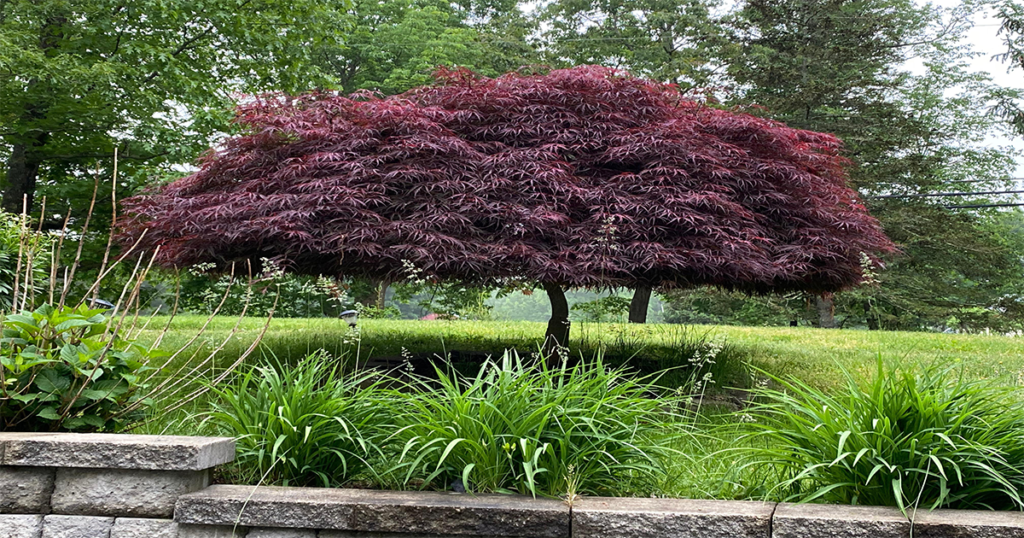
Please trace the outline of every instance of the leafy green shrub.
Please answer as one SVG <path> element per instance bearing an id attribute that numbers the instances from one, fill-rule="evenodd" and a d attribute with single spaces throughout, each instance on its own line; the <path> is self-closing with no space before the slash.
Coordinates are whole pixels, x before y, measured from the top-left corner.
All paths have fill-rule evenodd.
<path id="1" fill-rule="evenodd" d="M 617 322 L 621 322 L 629 311 L 631 299 L 614 295 L 599 298 L 595 300 L 574 304 L 570 310 L 581 313 L 582 321 L 599 322 L 608 321 Z"/>
<path id="2" fill-rule="evenodd" d="M 26 281 L 30 276 L 33 295 L 45 289 L 52 241 L 48 238 L 24 226 L 20 216 L 0 211 L 0 312 L 7 311 L 11 308 L 15 282 L 17 281 L 22 292 L 26 289 Z M 19 272 L 19 257 L 21 269 Z"/>
<path id="3" fill-rule="evenodd" d="M 239 315 L 244 311 L 251 315 L 266 316 L 272 309 L 275 317 L 314 317 L 335 316 L 344 309 L 349 300 L 343 287 L 333 280 L 325 277 L 315 277 L 287 274 L 272 260 L 262 259 L 258 274 L 254 274 L 249 286 L 239 286 L 237 277 L 245 272 L 245 267 L 235 267 L 236 275 L 215 271 L 213 264 L 196 265 L 177 275 L 162 273 L 165 290 L 176 292 L 179 307 L 186 311 L 203 314 L 209 314 L 216 310 L 223 315 Z M 175 296 L 164 297 L 165 302 L 174 303 Z"/>
<path id="4" fill-rule="evenodd" d="M 419 317 L 433 313 L 452 319 L 475 320 L 486 320 L 491 319 L 492 306 L 487 303 L 493 288 L 468 286 L 458 282 L 434 282 L 414 277 L 406 281 L 393 283 L 390 287 L 394 292 L 389 300 L 393 303 L 393 307 L 400 311 L 402 317 Z"/>
<path id="5" fill-rule="evenodd" d="M 651 379 L 626 376 L 623 371 L 606 369 L 599 356 L 594 361 L 553 369 L 545 368 L 543 359 L 529 364 L 508 351 L 499 362 L 489 362 L 473 377 L 437 370 L 437 380 L 416 379 L 405 396 L 407 408 L 395 416 L 402 427 L 393 438 L 402 451 L 398 471 L 406 484 L 416 479 L 444 488 L 459 480 L 468 491 L 513 491 L 532 495 L 619 494 L 651 490 L 665 472 L 666 463 L 672 454 L 667 438 L 680 434 L 682 423 L 672 409 L 680 409 L 673 393 L 660 399 L 653 397 L 661 392 Z"/>
<path id="6" fill-rule="evenodd" d="M 18 273 L 17 268 L 18 254 L 21 242 L 20 225 L 16 217 L 6 212 L 0 212 L 0 310 L 5 310 L 11 307 L 11 298 L 13 291 L 13 286 Z"/>
<path id="7" fill-rule="evenodd" d="M 35 310 L 0 317 L 0 422 L 5 430 L 50 431 L 115 431 L 140 418 L 146 410 L 144 373 L 156 369 L 146 364 L 162 354 L 119 336 L 102 310 L 44 305 Z"/>
<path id="8" fill-rule="evenodd" d="M 379 308 L 373 305 L 364 305 L 361 303 L 355 303 L 354 307 L 359 313 L 359 317 L 363 319 L 400 319 L 402 314 L 400 310 L 394 306 L 388 306 L 383 308 Z"/>
<path id="9" fill-rule="evenodd" d="M 381 433 L 394 431 L 387 425 L 392 418 L 388 410 L 387 391 L 374 381 L 375 372 L 341 375 L 339 362 L 322 352 L 310 355 L 294 366 L 278 367 L 267 365 L 249 368 L 239 373 L 234 383 L 211 388 L 216 397 L 210 417 L 213 423 L 221 432 L 237 438 L 236 472 L 241 474 L 240 479 L 250 483 L 265 482 L 298 486 L 339 486 L 369 470 L 369 463 L 380 458 L 381 452 L 377 443 Z"/>
<path id="10" fill-rule="evenodd" d="M 799 381 L 775 379 L 780 389 L 760 388 L 755 391 L 759 403 L 743 418 L 750 431 L 739 449 L 748 458 L 746 465 L 782 473 L 775 494 L 787 500 L 895 506 L 901 509 L 924 507 L 1024 509 L 1024 406 L 1015 390 L 977 381 L 968 381 L 949 368 L 928 367 L 918 375 L 899 369 L 886 369 L 879 358 L 875 379 L 863 387 L 847 372 L 846 393 L 834 397 Z"/>

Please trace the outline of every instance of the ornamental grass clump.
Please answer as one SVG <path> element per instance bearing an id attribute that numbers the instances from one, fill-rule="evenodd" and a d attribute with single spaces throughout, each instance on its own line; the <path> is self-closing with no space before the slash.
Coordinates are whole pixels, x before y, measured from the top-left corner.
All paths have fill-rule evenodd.
<path id="1" fill-rule="evenodd" d="M 585 494 L 618 495 L 653 491 L 672 457 L 671 438 L 683 434 L 685 421 L 676 413 L 681 407 L 674 392 L 663 396 L 654 378 L 633 378 L 621 370 L 605 368 L 600 356 L 573 366 L 547 367 L 543 359 L 528 361 L 509 351 L 499 360 L 486 363 L 474 377 L 437 367 L 436 379 L 415 379 L 406 394 L 405 411 L 396 417 L 401 426 L 391 442 L 401 450 L 398 466 L 393 470 L 404 484 L 423 483 L 434 487 L 551 496 Z"/>
<path id="2" fill-rule="evenodd" d="M 848 372 L 845 393 L 831 395 L 799 381 L 775 379 L 779 389 L 763 387 L 755 390 L 758 403 L 747 412 L 753 421 L 742 424 L 749 431 L 738 449 L 747 459 L 746 466 L 781 474 L 773 496 L 788 501 L 897 506 L 904 512 L 920 508 L 999 509 L 1024 509 L 1024 410 L 1018 390 L 984 381 L 968 381 L 953 367 L 926 367 L 917 374 L 901 369 L 887 369 L 879 358 L 875 379 L 862 386 Z"/>
<path id="3" fill-rule="evenodd" d="M 378 443 L 383 434 L 394 432 L 387 390 L 380 385 L 380 375 L 375 372 L 341 373 L 341 361 L 319 351 L 292 365 L 266 365 L 249 367 L 240 371 L 233 383 L 211 388 L 215 396 L 209 418 L 218 431 L 236 439 L 237 452 L 233 472 L 242 483 L 264 483 L 297 486 L 340 487 L 356 477 L 372 475 L 371 462 L 379 464 L 382 454 Z"/>

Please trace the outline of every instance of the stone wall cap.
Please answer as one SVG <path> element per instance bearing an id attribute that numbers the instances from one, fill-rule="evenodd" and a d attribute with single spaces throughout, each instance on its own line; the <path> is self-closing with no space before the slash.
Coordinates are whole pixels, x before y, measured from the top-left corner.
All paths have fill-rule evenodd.
<path id="1" fill-rule="evenodd" d="M 665 513 L 695 515 L 717 515 L 770 517 L 775 509 L 776 504 L 771 502 L 665 498 L 588 497 L 587 497 L 583 497 L 573 503 L 573 512 L 600 512 Z"/>
<path id="2" fill-rule="evenodd" d="M 878 506 L 809 504 L 780 503 L 777 508 L 774 515 L 774 519 L 801 519 L 824 520 L 842 522 L 857 521 L 867 521 L 901 523 L 909 522 L 909 520 L 898 508 Z"/>
<path id="3" fill-rule="evenodd" d="M 1014 512 L 1007 511 L 967 510 L 940 509 L 932 511 L 918 510 L 914 516 L 915 525 L 924 527 L 931 526 L 993 527 L 1001 527 L 1021 530 L 1018 534 L 1024 536 L 1024 513 L 1018 511 Z"/>
<path id="4" fill-rule="evenodd" d="M 239 524 L 250 527 L 276 527 L 309 528 L 366 532 L 392 532 L 430 534 L 507 536 L 527 536 L 535 538 L 567 538 L 569 534 L 569 506 L 558 500 L 494 494 L 461 494 L 437 492 L 414 492 L 321 488 L 295 488 L 289 487 L 214 485 L 202 491 L 179 497 L 175 509 L 175 521 L 186 524 L 225 525 Z"/>
<path id="5" fill-rule="evenodd" d="M 572 538 L 657 538 L 661 537 L 692 538 L 724 537 L 735 538 L 768 538 L 771 527 L 771 517 L 776 504 L 754 501 L 721 501 L 657 498 L 584 498 L 574 502 L 572 512 Z"/>
<path id="6" fill-rule="evenodd" d="M 13 466 L 93 468 L 181 471 L 204 470 L 233 460 L 235 451 L 234 441 L 230 438 L 117 434 L 35 433 L 20 433 L 0 432 L 0 465 Z"/>

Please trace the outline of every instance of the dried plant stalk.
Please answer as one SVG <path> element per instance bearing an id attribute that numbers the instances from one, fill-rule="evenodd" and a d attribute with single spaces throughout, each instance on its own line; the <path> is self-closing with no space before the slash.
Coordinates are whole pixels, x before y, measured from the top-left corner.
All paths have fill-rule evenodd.
<path id="1" fill-rule="evenodd" d="M 97 275 L 77 301 L 72 303 L 74 277 L 81 273 L 84 244 L 95 211 L 99 182 L 97 177 L 82 228 L 75 239 L 70 232 L 71 212 L 66 215 L 58 238 L 51 242 L 47 259 L 50 263 L 47 285 L 37 293 L 36 286 L 43 286 L 36 280 L 34 267 L 42 257 L 38 252 L 46 239 L 42 228 L 45 217 L 45 203 L 34 230 L 25 206 L 20 217 L 19 252 L 12 295 L 12 313 L 34 309 L 39 301 L 59 309 L 73 303 L 75 309 L 85 306 L 92 308 L 100 297 L 101 287 L 121 264 L 130 264 L 131 270 L 108 316 L 101 340 L 105 345 L 95 359 L 97 364 L 105 364 L 110 354 L 116 352 L 119 340 L 139 338 L 157 316 L 159 311 L 143 314 L 142 289 L 159 254 L 159 248 L 146 254 L 138 251 L 138 239 L 115 256 L 113 247 L 117 211 L 112 214 L 111 231 Z M 269 315 L 262 329 L 244 352 L 210 380 L 201 382 L 202 376 L 231 341 L 237 337 L 248 310 L 248 298 L 231 331 L 211 350 L 199 344 L 202 338 L 236 286 L 253 286 L 253 278 L 238 282 L 232 269 L 231 283 L 215 309 L 180 349 L 173 350 L 161 364 L 149 364 L 155 360 L 148 356 L 140 364 L 154 369 L 141 369 L 134 398 L 111 417 L 129 420 L 149 402 L 159 398 L 175 402 L 161 414 L 178 409 L 206 393 L 212 385 L 222 381 L 256 350 L 272 319 Z M 73 416 L 91 411 L 102 399 L 86 405 L 76 406 L 86 392 L 96 385 L 93 376 L 84 376 L 71 392 L 64 395 L 58 409 L 59 420 L 50 422 L 57 425 Z M 12 390 L 6 366 L 0 366 L 0 410 L 15 396 L 26 393 L 37 380 L 42 368 L 37 368 L 17 387 Z M 179 310 L 180 281 L 170 313 L 153 339 L 153 349 L 163 343 Z M 0 421 L 0 430 L 25 428 L 35 417 L 26 415 Z M 67 265 L 61 266 L 61 257 L 66 241 L 78 241 L 74 257 Z M 144 423 L 146 419 L 124 424 L 128 430 Z M 0 331 L 4 325 L 5 314 L 0 311 Z M 112 394 L 116 387 L 107 387 L 107 395 Z M 112 202 L 117 202 L 115 187 Z M 13 343 L 6 350 L 15 350 Z"/>

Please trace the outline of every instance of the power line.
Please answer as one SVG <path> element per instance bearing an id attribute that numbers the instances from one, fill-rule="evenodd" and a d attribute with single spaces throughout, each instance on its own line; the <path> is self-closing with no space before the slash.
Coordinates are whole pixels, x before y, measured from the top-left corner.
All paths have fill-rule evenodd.
<path id="1" fill-rule="evenodd" d="M 944 183 L 978 183 L 987 182 L 1010 181 L 1020 181 L 1024 180 L 1024 177 L 1007 177 L 1005 178 L 996 178 L 978 179 L 958 180 L 948 181 Z"/>
<path id="2" fill-rule="evenodd" d="M 1017 207 L 1024 206 L 1024 203 L 1000 203 L 998 204 L 980 204 L 962 205 L 958 205 L 944 206 L 945 208 L 950 209 L 963 209 L 984 208 L 1007 207 Z"/>
<path id="3" fill-rule="evenodd" d="M 1024 190 L 1010 190 L 1008 191 L 991 191 L 969 192 L 947 192 L 935 193 L 913 194 L 901 194 L 870 196 L 866 198 L 874 199 L 909 198 L 942 197 L 969 196 L 997 195 L 1008 194 L 1024 194 Z"/>
<path id="4" fill-rule="evenodd" d="M 993 178 L 971 179 L 959 180 L 941 181 L 941 183 L 982 183 L 993 182 L 1016 181 L 1024 181 L 1024 177 L 1004 177 L 1002 178 Z M 900 183 L 887 183 L 891 185 L 903 185 Z"/>

